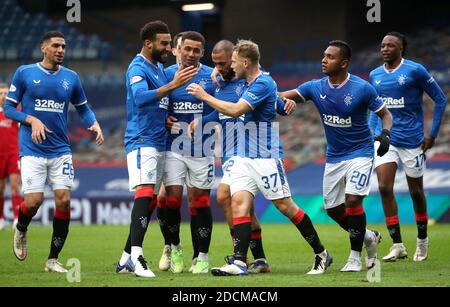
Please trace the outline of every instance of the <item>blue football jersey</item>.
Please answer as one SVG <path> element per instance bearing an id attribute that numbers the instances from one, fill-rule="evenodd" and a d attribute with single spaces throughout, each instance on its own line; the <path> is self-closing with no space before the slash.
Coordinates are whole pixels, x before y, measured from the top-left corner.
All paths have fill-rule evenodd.
<path id="1" fill-rule="evenodd" d="M 245 140 L 245 152 L 242 151 L 242 146 L 238 143 L 238 155 L 253 158 L 282 158 L 282 144 L 279 135 L 278 123 L 275 121 L 277 112 L 277 85 L 270 75 L 266 73 L 262 73 L 254 80 L 245 86 L 241 99 L 245 100 L 250 106 L 252 111 L 245 113 L 244 118 L 244 130 L 239 132 L 239 136 Z"/>
<path id="2" fill-rule="evenodd" d="M 175 117 L 184 127 L 199 116 L 204 116 L 214 111 L 211 107 L 187 92 L 186 88 L 192 83 L 200 84 L 208 94 L 213 95 L 216 87 L 211 78 L 212 68 L 201 63 L 197 75 L 183 86 L 172 91 L 169 97 L 169 116 Z M 193 141 L 187 136 L 186 131 L 180 131 L 180 133 L 168 133 L 167 150 L 194 157 L 203 157 L 206 155 L 213 154 L 213 148 L 209 148 L 205 153 L 203 149 L 204 142 L 208 139 L 212 138 L 214 131 L 204 131 L 203 138 Z M 175 74 L 178 69 L 178 63 L 169 67 L 164 70 L 169 81 L 173 79 Z M 189 145 L 191 148 L 184 148 Z"/>
<path id="3" fill-rule="evenodd" d="M 374 157 L 374 151 L 373 139 L 369 129 L 367 115 L 369 109 L 376 112 L 382 109 L 384 105 L 382 101 L 377 98 L 377 94 L 374 88 L 367 82 L 360 78 L 353 75 L 349 74 L 348 79 L 338 87 L 335 87 L 330 84 L 328 77 L 318 80 L 309 81 L 299 86 L 296 90 L 307 100 L 312 100 L 319 111 L 324 128 L 327 141 L 327 149 L 326 154 L 327 162 L 332 163 L 336 163 L 358 157 Z"/>
<path id="4" fill-rule="evenodd" d="M 226 162 L 230 158 L 237 155 L 237 142 L 238 132 L 236 129 L 232 129 L 237 122 L 243 122 L 244 118 L 244 115 L 238 118 L 234 118 L 223 114 L 219 112 L 217 118 L 222 128 L 222 163 Z M 216 88 L 214 96 L 218 99 L 223 101 L 232 102 L 238 102 L 243 93 L 244 89 L 246 88 L 246 84 L 245 80 L 241 79 L 234 79 L 230 81 L 224 81 L 220 80 L 221 87 Z"/>
<path id="5" fill-rule="evenodd" d="M 383 65 L 375 69 L 370 73 L 369 80 L 385 103 L 393 117 L 393 126 L 391 132 L 391 143 L 395 146 L 406 148 L 417 148 L 424 140 L 424 116 L 422 107 L 424 90 L 434 101 L 435 107 L 433 125 L 429 133 L 433 137 L 437 136 L 444 111 L 445 111 L 446 99 L 445 95 L 434 79 L 423 66 L 410 60 L 402 59 L 401 64 L 395 69 L 389 72 Z M 381 120 L 375 114 L 371 114 L 370 127 L 377 136 L 381 131 Z"/>
<path id="6" fill-rule="evenodd" d="M 13 102 L 22 104 L 22 112 L 35 117 L 42 121 L 51 132 L 46 134 L 46 138 L 42 144 L 37 144 L 32 141 L 31 134 L 32 133 L 31 126 L 24 124 L 20 125 L 19 138 L 20 156 L 32 156 L 50 158 L 60 157 L 60 156 L 71 153 L 70 145 L 67 133 L 67 121 L 69 102 L 76 106 L 80 106 L 86 104 L 87 100 L 78 75 L 73 71 L 60 65 L 57 71 L 51 71 L 44 68 L 40 63 L 33 64 L 20 66 L 16 71 L 13 77 L 11 86 L 6 99 Z"/>
<path id="7" fill-rule="evenodd" d="M 124 141 L 126 152 L 128 153 L 138 148 L 145 147 L 152 147 L 160 151 L 165 151 L 166 145 L 166 131 L 165 124 L 167 116 L 169 102 L 168 97 L 158 98 L 156 94 L 156 90 L 168 83 L 161 62 L 156 66 L 139 53 L 131 62 L 126 73 L 127 103 L 127 125 L 125 133 Z M 153 100 L 145 103 L 139 104 L 136 98 L 139 91 L 154 91 Z"/>
<path id="8" fill-rule="evenodd" d="M 222 128 L 222 133 L 221 137 L 222 143 L 222 164 L 232 157 L 238 155 L 238 131 L 236 123 L 244 123 L 245 115 L 242 115 L 237 119 L 215 111 L 209 115 L 206 120 L 219 122 Z M 220 82 L 221 86 L 216 89 L 215 93 L 215 97 L 220 100 L 230 102 L 238 102 L 247 86 L 245 79 L 234 79 L 230 81 L 225 81 L 220 78 L 217 80 Z M 287 115 L 284 109 L 285 104 L 283 100 L 277 98 L 277 114 L 282 115 Z"/>

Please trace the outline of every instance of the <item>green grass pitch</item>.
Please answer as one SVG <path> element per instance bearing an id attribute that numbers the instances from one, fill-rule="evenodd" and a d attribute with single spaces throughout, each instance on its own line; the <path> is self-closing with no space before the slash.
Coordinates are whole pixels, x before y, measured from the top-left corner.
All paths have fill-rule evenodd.
<path id="1" fill-rule="evenodd" d="M 430 249 L 428 261 L 418 263 L 412 262 L 412 256 L 415 250 L 416 230 L 414 225 L 402 227 L 402 236 L 410 258 L 392 263 L 381 263 L 379 274 L 379 282 L 366 282 L 367 270 L 357 273 L 343 273 L 339 271 L 345 263 L 349 253 L 349 243 L 347 234 L 336 225 L 317 225 L 317 230 L 324 244 L 334 257 L 334 262 L 324 275 L 312 276 L 304 274 L 310 269 L 313 262 L 313 252 L 292 224 L 263 224 L 263 242 L 268 260 L 271 265 L 272 273 L 239 277 L 215 277 L 209 274 L 197 276 L 187 272 L 192 254 L 189 225 L 184 223 L 181 228 L 181 238 L 184 249 L 184 257 L 187 268 L 183 274 L 176 274 L 158 271 L 158 263 L 163 245 L 162 237 L 158 226 L 153 220 L 144 243 L 144 252 L 150 267 L 157 276 L 151 279 L 138 278 L 130 274 L 116 274 L 113 269 L 121 254 L 128 230 L 128 226 L 87 226 L 73 225 L 60 259 L 61 263 L 66 264 L 69 258 L 78 258 L 81 264 L 81 282 L 69 283 L 65 274 L 49 273 L 44 272 L 43 267 L 49 251 L 51 227 L 30 226 L 28 240 L 29 245 L 28 258 L 23 262 L 18 262 L 12 252 L 12 228 L 0 232 L 0 286 L 102 286 L 197 287 L 255 287 L 330 286 L 450 286 L 450 225 L 434 225 L 429 227 Z M 224 262 L 224 256 L 231 254 L 232 248 L 228 229 L 224 223 L 215 223 L 213 231 L 213 236 L 210 251 L 210 265 L 221 266 Z M 386 255 L 391 245 L 391 240 L 384 225 L 370 225 L 370 229 L 376 229 L 382 231 L 383 239 L 379 247 L 379 256 Z"/>

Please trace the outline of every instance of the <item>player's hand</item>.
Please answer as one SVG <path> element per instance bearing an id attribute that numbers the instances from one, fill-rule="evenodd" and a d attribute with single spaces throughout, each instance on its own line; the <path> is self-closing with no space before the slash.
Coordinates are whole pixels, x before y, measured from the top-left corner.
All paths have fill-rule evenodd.
<path id="1" fill-rule="evenodd" d="M 214 83 L 215 84 L 220 88 L 221 86 L 220 82 L 218 81 L 217 77 L 221 75 L 220 74 L 219 72 L 215 67 L 214 69 L 210 76 L 212 80 Z"/>
<path id="2" fill-rule="evenodd" d="M 297 103 L 296 105 L 296 102 L 294 100 L 283 97 L 284 98 L 282 98 L 285 103 L 284 110 L 286 114 L 286 115 L 290 115 L 295 111 Z"/>
<path id="3" fill-rule="evenodd" d="M 181 128 L 180 124 L 178 123 L 178 119 L 173 116 L 168 116 L 168 118 L 166 120 L 166 128 L 170 133 L 175 134 L 179 133 L 179 132 Z"/>
<path id="4" fill-rule="evenodd" d="M 95 133 L 96 135 L 96 143 L 98 146 L 102 145 L 104 141 L 104 137 L 100 126 L 97 121 L 91 126 L 91 127 L 86 130 L 88 130 Z"/>
<path id="5" fill-rule="evenodd" d="M 177 71 L 175 74 L 174 78 L 171 82 L 174 87 L 174 88 L 178 88 L 184 85 L 194 77 L 198 73 L 198 69 L 193 66 L 191 66 L 184 68 L 183 69 L 181 65 L 180 64 Z"/>
<path id="6" fill-rule="evenodd" d="M 423 151 L 424 154 L 427 150 L 432 148 L 433 147 L 435 142 L 435 138 L 430 136 L 431 137 L 427 137 L 423 142 L 421 146 L 421 148 Z"/>
<path id="7" fill-rule="evenodd" d="M 45 139 L 46 141 L 46 133 L 52 133 L 52 131 L 47 128 L 42 122 L 42 121 L 37 118 L 29 115 L 26 121 L 31 125 L 32 131 L 31 138 L 32 136 L 32 141 L 37 144 L 42 144 Z"/>
<path id="8" fill-rule="evenodd" d="M 191 83 L 186 89 L 188 92 L 190 94 L 194 96 L 198 99 L 203 101 L 208 95 L 204 89 L 199 85 L 195 83 Z"/>
<path id="9" fill-rule="evenodd" d="M 375 140 L 380 142 L 380 146 L 379 146 L 377 151 L 377 155 L 381 157 L 387 153 L 389 149 L 390 145 L 390 131 L 386 129 L 383 129 L 382 133 L 378 136 L 375 139 Z"/>
<path id="10" fill-rule="evenodd" d="M 192 120 L 188 126 L 188 134 L 192 140 L 195 140 L 195 133 L 194 133 L 196 129 L 197 129 L 199 124 L 199 120 L 198 119 L 194 119 L 193 122 Z"/>

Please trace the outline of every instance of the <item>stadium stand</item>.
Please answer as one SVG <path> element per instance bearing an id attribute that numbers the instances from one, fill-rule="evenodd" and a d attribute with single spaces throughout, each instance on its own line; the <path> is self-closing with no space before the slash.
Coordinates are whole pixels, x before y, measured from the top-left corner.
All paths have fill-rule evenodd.
<path id="1" fill-rule="evenodd" d="M 80 164 L 93 163 L 125 165 L 125 156 L 123 150 L 123 136 L 126 116 L 124 105 L 126 94 L 124 86 L 124 72 L 129 61 L 128 54 L 120 59 L 112 58 L 113 43 L 102 40 L 98 34 L 87 35 L 64 20 L 54 20 L 41 13 L 31 14 L 23 9 L 16 0 L 3 0 L 0 9 L 0 61 L 3 67 L 0 72 L 0 81 L 9 82 L 16 67 L 21 64 L 39 60 L 42 56 L 39 47 L 39 40 L 43 32 L 50 30 L 59 30 L 65 34 L 68 45 L 65 64 L 69 67 L 76 65 L 88 98 L 104 130 L 106 141 L 99 149 L 90 140 L 92 135 L 80 128 L 80 122 L 73 108 L 70 113 L 70 137 L 74 151 L 74 160 Z M 298 105 L 295 116 L 280 118 L 280 130 L 284 146 L 287 170 L 324 156 L 326 143 L 318 114 L 312 104 Z M 443 88 L 448 98 L 450 97 L 450 27 L 438 30 L 426 28 L 412 35 L 407 32 L 410 48 L 407 57 L 426 65 L 435 78 Z M 309 42 L 299 45 L 298 60 L 294 62 L 286 62 L 283 54 L 287 51 L 282 48 L 274 52 L 274 60 L 268 69 L 273 75 L 281 90 L 293 89 L 306 80 L 322 77 L 320 62 L 310 62 L 303 60 L 309 47 L 316 48 L 319 42 Z M 366 79 L 371 69 L 381 64 L 378 43 L 355 53 L 350 71 Z M 450 159 L 450 109 L 447 108 L 439 137 L 434 148 L 429 152 L 429 156 Z M 428 129 L 431 124 L 433 104 L 425 94 L 425 114 Z"/>
<path id="2" fill-rule="evenodd" d="M 98 35 L 84 35 L 75 28 L 70 26 L 65 20 L 52 20 L 41 13 L 33 15 L 25 11 L 18 5 L 16 0 L 3 0 L 0 10 L 0 61 L 33 60 L 39 60 L 42 56 L 39 46 L 39 41 L 42 33 L 51 30 L 58 30 L 65 34 L 67 41 L 70 42 L 70 51 L 66 54 L 66 59 L 83 60 L 107 60 L 110 54 L 111 48 L 109 43 L 101 40 Z"/>

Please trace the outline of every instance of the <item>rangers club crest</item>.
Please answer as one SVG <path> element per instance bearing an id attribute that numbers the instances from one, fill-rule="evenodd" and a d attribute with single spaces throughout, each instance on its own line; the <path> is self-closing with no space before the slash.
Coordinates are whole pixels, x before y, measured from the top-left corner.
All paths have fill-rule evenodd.
<path id="1" fill-rule="evenodd" d="M 352 103 L 353 96 L 350 94 L 346 94 L 348 95 L 344 96 L 344 101 L 347 107 L 348 106 Z"/>
<path id="2" fill-rule="evenodd" d="M 204 89 L 206 89 L 207 82 L 208 81 L 203 79 L 199 81 L 198 84 L 200 86 Z"/>
<path id="3" fill-rule="evenodd" d="M 65 79 L 64 78 L 61 82 L 62 87 L 66 90 L 70 89 L 69 88 L 69 82 Z"/>
<path id="4" fill-rule="evenodd" d="M 399 86 L 400 84 L 401 86 L 407 83 L 406 82 L 407 77 L 403 74 L 401 74 L 398 79 Z"/>
<path id="5" fill-rule="evenodd" d="M 242 95 L 243 87 L 244 86 L 241 82 L 241 84 L 238 84 L 235 91 L 236 95 L 240 97 Z"/>

